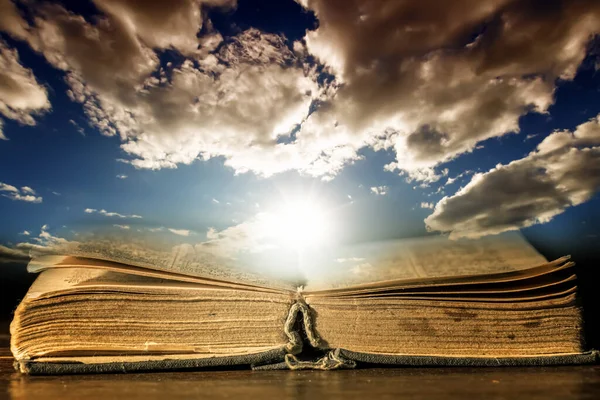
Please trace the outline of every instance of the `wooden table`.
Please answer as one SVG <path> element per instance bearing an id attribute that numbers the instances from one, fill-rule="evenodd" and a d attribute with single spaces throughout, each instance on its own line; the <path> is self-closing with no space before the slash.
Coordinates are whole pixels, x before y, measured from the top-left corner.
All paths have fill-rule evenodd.
<path id="1" fill-rule="evenodd" d="M 133 374 L 118 374 L 71 376 L 25 376 L 14 371 L 6 343 L 7 336 L 3 334 L 0 351 L 0 398 L 41 400 L 48 399 L 84 399 L 88 400 L 117 398 L 150 400 L 155 399 L 221 398 L 226 399 L 250 398 L 303 399 L 315 400 L 327 398 L 362 399 L 477 399 L 600 399 L 600 366 L 586 366 L 542 368 L 385 368 L 333 371 L 266 371 L 256 372 L 248 370 Z"/>

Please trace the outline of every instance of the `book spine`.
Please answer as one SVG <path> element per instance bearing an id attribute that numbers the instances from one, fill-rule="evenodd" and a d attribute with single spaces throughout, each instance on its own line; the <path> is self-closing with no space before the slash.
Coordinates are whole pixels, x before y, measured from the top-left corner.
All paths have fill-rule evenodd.
<path id="1" fill-rule="evenodd" d="M 310 346 L 316 349 L 327 349 L 327 344 L 321 340 L 315 328 L 315 314 L 306 303 L 300 294 L 295 303 L 291 306 L 286 320 L 284 326 L 285 333 L 288 337 L 289 341 L 286 347 L 289 353 L 285 355 L 284 362 L 272 365 L 254 366 L 252 368 L 257 370 L 264 369 L 281 369 L 300 370 L 304 369 L 327 370 L 355 368 L 356 364 L 354 361 L 344 358 L 340 353 L 340 349 L 334 349 L 329 351 L 323 356 L 315 360 L 301 360 L 295 355 L 301 355 L 303 348 L 303 340 L 299 330 L 303 329 Z"/>
<path id="2" fill-rule="evenodd" d="M 290 354 L 298 354 L 302 351 L 303 345 L 303 341 L 298 329 L 300 328 L 304 329 L 309 342 L 312 347 L 319 348 L 321 344 L 321 341 L 314 328 L 313 316 L 311 310 L 300 296 L 295 303 L 291 306 L 286 320 L 284 324 L 284 331 L 290 342 L 285 346 Z M 297 324 L 297 320 L 301 313 L 301 324 Z"/>

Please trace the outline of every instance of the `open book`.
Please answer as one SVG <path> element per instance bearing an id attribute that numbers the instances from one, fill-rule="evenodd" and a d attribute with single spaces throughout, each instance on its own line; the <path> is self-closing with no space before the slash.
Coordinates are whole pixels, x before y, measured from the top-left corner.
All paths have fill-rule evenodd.
<path id="1" fill-rule="evenodd" d="M 569 256 L 548 262 L 520 236 L 512 235 L 480 240 L 452 241 L 442 238 L 395 241 L 348 248 L 338 253 L 336 259 L 325 257 L 303 272 L 302 282 L 258 273 L 259 269 L 241 269 L 211 261 L 191 252 L 124 251 L 110 247 L 79 246 L 66 255 L 42 255 L 31 260 L 28 270 L 41 273 L 16 311 L 11 327 L 11 347 L 19 371 L 33 374 L 138 371 L 245 365 L 255 368 L 326 369 L 351 368 L 361 363 L 408 365 L 544 365 L 595 362 L 597 353 L 585 350 L 582 340 L 582 321 L 576 298 L 576 279 Z"/>

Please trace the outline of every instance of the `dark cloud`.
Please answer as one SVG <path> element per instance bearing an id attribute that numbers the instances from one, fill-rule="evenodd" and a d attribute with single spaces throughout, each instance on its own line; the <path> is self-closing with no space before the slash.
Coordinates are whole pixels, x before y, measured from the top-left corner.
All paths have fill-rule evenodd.
<path id="1" fill-rule="evenodd" d="M 10 264 L 27 262 L 30 259 L 28 251 L 17 248 L 13 248 L 2 245 L 0 245 L 0 264 Z"/>
<path id="2" fill-rule="evenodd" d="M 578 126 L 574 132 L 564 131 L 557 131 L 547 137 L 538 145 L 536 150 L 525 157 L 505 165 L 499 165 L 488 172 L 474 175 L 471 182 L 452 196 L 443 198 L 436 206 L 434 212 L 424 220 L 430 230 L 450 232 L 452 237 L 475 237 L 517 229 L 539 223 L 547 222 L 570 206 L 578 205 L 590 199 L 600 188 L 600 115 L 594 119 Z"/>
<path id="3" fill-rule="evenodd" d="M 331 106 L 318 121 L 329 125 L 327 129 L 349 132 L 356 136 L 365 136 L 388 129 L 398 132 L 393 146 L 398 159 L 388 167 L 419 176 L 431 177 L 431 172 L 424 171 L 474 148 L 481 140 L 519 130 L 518 118 L 529 112 L 546 112 L 552 103 L 556 78 L 572 79 L 585 54 L 586 47 L 592 36 L 600 30 L 600 2 L 594 0 L 556 1 L 468 0 L 443 2 L 431 0 L 420 1 L 372 0 L 301 0 L 302 5 L 315 11 L 320 27 L 306 35 L 307 50 L 331 67 L 341 85 Z M 424 125 L 446 136 L 442 147 L 424 147 L 409 140 Z"/>
<path id="4" fill-rule="evenodd" d="M 104 11 L 114 19 L 128 24 L 133 33 L 149 47 L 162 49 L 171 48 L 175 49 L 186 55 L 192 55 L 200 51 L 199 47 L 200 43 L 196 34 L 202 29 L 205 21 L 203 14 L 205 8 L 220 8 L 227 10 L 236 7 L 236 0 L 172 0 L 168 1 L 156 0 L 93 0 L 100 10 Z"/>
<path id="5" fill-rule="evenodd" d="M 9 33 L 12 36 L 21 39 L 26 38 L 28 34 L 27 29 L 28 25 L 19 13 L 15 5 L 12 0 L 0 0 L 0 31 Z"/>
<path id="6" fill-rule="evenodd" d="M 408 135 L 406 141 L 406 145 L 413 151 L 434 156 L 444 153 L 444 145 L 448 139 L 448 135 L 438 131 L 428 125 L 423 125 L 414 132 Z"/>
<path id="7" fill-rule="evenodd" d="M 42 53 L 52 65 L 67 72 L 72 86 L 81 85 L 89 88 L 93 91 L 102 91 L 109 100 L 128 104 L 134 102 L 136 87 L 142 85 L 145 79 L 157 68 L 158 58 L 154 52 L 140 41 L 129 23 L 115 18 L 99 17 L 92 25 L 81 16 L 75 15 L 57 5 L 46 5 L 36 9 L 35 29 L 29 41 L 33 48 Z"/>

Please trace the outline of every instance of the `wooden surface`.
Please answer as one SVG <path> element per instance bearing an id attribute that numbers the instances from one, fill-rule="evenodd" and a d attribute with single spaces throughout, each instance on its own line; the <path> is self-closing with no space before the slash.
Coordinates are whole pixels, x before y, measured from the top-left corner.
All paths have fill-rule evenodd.
<path id="1" fill-rule="evenodd" d="M 208 371 L 165 373 L 91 375 L 77 376 L 25 376 L 14 371 L 4 335 L 1 341 L 4 345 L 0 350 L 0 399 L 33 399 L 37 400 L 54 399 L 140 399 L 144 400 L 161 399 L 215 398 L 224 399 L 250 398 L 299 399 L 343 398 L 348 399 L 462 399 L 466 398 L 505 399 L 600 399 L 600 366 L 588 366 L 541 368 L 384 368 L 338 371 L 266 371 L 256 372 L 247 370 L 229 371 Z"/>
<path id="2" fill-rule="evenodd" d="M 406 369 L 373 369 L 338 371 L 265 371 L 261 372 L 245 371 L 210 371 L 167 373 L 41 377 L 24 376 L 12 371 L 11 360 L 2 359 L 0 366 L 0 395 L 10 399 L 84 399 L 88 400 L 121 398 L 150 400 L 165 398 L 171 400 L 197 397 L 230 399 L 235 398 L 312 399 L 331 398 L 362 399 L 463 399 L 469 396 L 488 399 L 600 399 L 600 367 L 590 367 L 475 369 L 418 368 Z"/>

